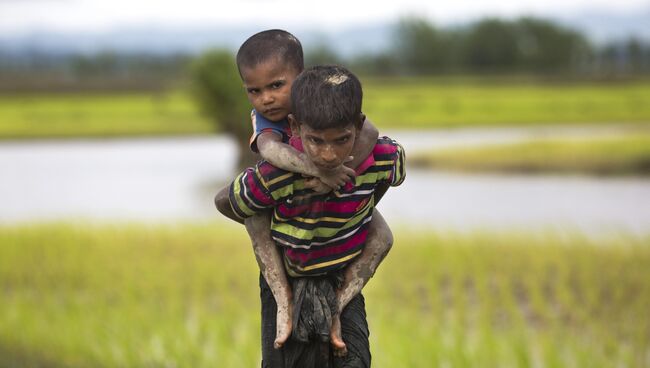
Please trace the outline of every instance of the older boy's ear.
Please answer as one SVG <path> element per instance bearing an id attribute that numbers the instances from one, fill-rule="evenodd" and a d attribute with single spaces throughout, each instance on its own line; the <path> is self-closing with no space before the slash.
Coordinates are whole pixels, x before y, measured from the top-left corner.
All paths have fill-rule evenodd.
<path id="1" fill-rule="evenodd" d="M 360 130 L 362 129 L 364 124 L 366 120 L 366 118 L 365 114 L 361 113 L 360 114 L 359 119 L 357 123 L 357 129 Z"/>
<path id="2" fill-rule="evenodd" d="M 293 136 L 299 136 L 300 130 L 300 125 L 292 114 L 290 112 L 287 117 L 292 133 Z"/>

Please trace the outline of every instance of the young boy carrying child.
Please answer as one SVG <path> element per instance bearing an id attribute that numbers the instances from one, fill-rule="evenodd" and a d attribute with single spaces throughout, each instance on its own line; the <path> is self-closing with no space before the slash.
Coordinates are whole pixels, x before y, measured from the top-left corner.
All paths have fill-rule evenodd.
<path id="1" fill-rule="evenodd" d="M 348 154 L 353 154 L 352 158 L 346 156 L 342 162 L 331 162 L 318 166 L 305 154 L 285 143 L 291 135 L 287 118 L 291 110 L 290 92 L 293 81 L 303 68 L 302 49 L 298 40 L 286 31 L 270 30 L 253 35 L 241 47 L 237 57 L 238 66 L 250 101 L 255 109 L 252 115 L 255 132 L 251 140 L 251 149 L 259 151 L 263 158 L 277 168 L 301 174 L 302 190 L 299 195 L 293 195 L 293 201 L 309 201 L 311 196 L 323 196 L 334 190 L 338 190 L 350 180 L 354 180 L 355 171 L 342 164 L 358 167 L 370 154 L 376 143 L 377 131 L 369 122 L 359 124 L 361 130 L 355 137 Z M 292 302 L 294 295 L 279 254 L 269 228 L 271 220 L 268 215 L 263 213 L 246 220 L 246 224 L 264 279 L 260 279 L 262 291 L 263 326 L 262 331 L 263 359 L 270 363 L 282 353 L 272 350 L 281 348 L 291 333 L 292 327 Z M 371 268 L 348 267 L 343 285 L 336 293 L 338 308 L 333 319 L 330 338 L 333 346 L 340 355 L 344 354 L 347 348 L 341 337 L 338 315 L 359 292 L 368 280 L 392 243 L 392 235 L 380 214 L 376 213 L 370 225 L 364 253 L 376 264 Z M 323 110 L 318 100 L 313 107 L 318 111 Z M 265 301 L 264 296 L 269 297 L 269 285 L 273 297 Z M 221 200 L 225 198 L 226 193 L 222 191 Z M 344 325 L 343 340 L 347 336 Z"/>
<path id="2" fill-rule="evenodd" d="M 332 192 L 313 195 L 303 201 L 304 194 L 312 191 L 306 187 L 307 180 L 303 175 L 278 168 L 266 161 L 259 162 L 256 167 L 247 169 L 217 195 L 216 205 L 223 214 L 238 222 L 271 208 L 271 234 L 275 244 L 274 251 L 257 253 L 263 274 L 272 273 L 285 275 L 279 286 L 290 291 L 289 280 L 305 294 L 303 279 L 316 280 L 319 296 L 331 297 L 326 285 L 334 289 L 334 304 L 329 300 L 315 309 L 330 317 L 327 321 L 331 321 L 331 342 L 337 359 L 318 349 L 319 345 L 287 340 L 281 350 L 263 351 L 263 367 L 309 367 L 331 360 L 333 365 L 343 364 L 356 367 L 370 367 L 370 355 L 364 302 L 360 290 L 373 274 L 390 247 L 392 240 L 370 242 L 371 235 L 377 237 L 377 231 L 371 224 L 375 205 L 389 186 L 399 185 L 405 179 L 404 155 L 401 146 L 389 138 L 384 137 L 377 140 L 372 151 L 357 168 L 355 180 Z M 329 168 L 342 165 L 350 154 L 364 123 L 364 117 L 361 112 L 362 92 L 359 80 L 342 66 L 321 66 L 306 70 L 296 79 L 292 87 L 291 106 L 292 112 L 288 119 L 294 135 L 290 143 L 318 168 Z M 263 334 L 273 316 L 264 312 L 274 299 L 268 287 L 261 278 Z M 303 318 L 303 312 L 296 311 L 294 326 Z M 340 287 L 333 279 L 342 278 Z M 315 332 L 322 334 L 322 327 Z"/>

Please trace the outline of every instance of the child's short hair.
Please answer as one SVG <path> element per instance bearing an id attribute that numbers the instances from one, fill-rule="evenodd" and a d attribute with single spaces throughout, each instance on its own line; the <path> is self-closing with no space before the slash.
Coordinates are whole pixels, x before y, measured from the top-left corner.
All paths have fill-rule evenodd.
<path id="1" fill-rule="evenodd" d="M 276 29 L 271 29 L 257 33 L 247 39 L 241 46 L 238 51 L 236 58 L 237 65 L 240 72 L 243 67 L 253 67 L 274 57 L 279 57 L 282 62 L 292 66 L 299 74 L 304 68 L 303 50 L 301 44 L 297 38 L 287 31 Z"/>
<path id="2" fill-rule="evenodd" d="M 360 121 L 362 102 L 362 85 L 356 76 L 344 67 L 335 65 L 326 65 L 324 66 L 315 66 L 307 69 L 300 74 L 293 83 L 291 91 L 291 107 L 294 118 L 300 123 L 307 124 L 310 128 L 318 130 L 346 127 L 352 122 L 356 123 Z"/>

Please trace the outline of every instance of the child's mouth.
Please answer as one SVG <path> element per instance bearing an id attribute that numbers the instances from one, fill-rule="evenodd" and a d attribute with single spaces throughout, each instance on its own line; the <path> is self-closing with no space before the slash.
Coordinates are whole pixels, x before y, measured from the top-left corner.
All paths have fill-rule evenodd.
<path id="1" fill-rule="evenodd" d="M 281 112 L 283 110 L 279 108 L 273 108 L 265 111 L 265 114 L 268 115 L 275 115 Z"/>

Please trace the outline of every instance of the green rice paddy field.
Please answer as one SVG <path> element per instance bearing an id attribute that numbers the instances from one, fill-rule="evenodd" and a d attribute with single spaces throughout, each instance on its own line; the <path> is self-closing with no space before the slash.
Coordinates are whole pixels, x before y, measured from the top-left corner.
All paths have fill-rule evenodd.
<path id="1" fill-rule="evenodd" d="M 449 79 L 435 80 L 425 79 L 369 80 L 364 84 L 364 110 L 370 118 L 376 120 L 380 127 L 405 127 L 414 128 L 540 124 L 642 122 L 650 122 L 650 82 L 646 81 L 619 83 L 529 83 L 474 79 L 461 80 Z"/>
<path id="2" fill-rule="evenodd" d="M 529 83 L 473 79 L 439 79 L 433 78 L 403 79 L 364 79 L 364 112 L 381 128 L 419 128 L 537 124 L 650 122 L 650 81 L 634 81 L 610 83 Z M 193 134 L 205 134 L 215 130 L 208 120 L 199 114 L 189 95 L 181 90 L 164 93 L 116 93 L 104 94 L 92 93 L 0 95 L 0 138 Z"/>
<path id="3" fill-rule="evenodd" d="M 540 139 L 511 144 L 502 144 L 465 148 L 459 148 L 428 152 L 417 152 L 409 157 L 409 164 L 435 169 L 470 171 L 479 171 L 529 173 L 575 173 L 597 175 L 650 175 L 650 130 L 645 129 L 621 134 L 613 134 L 607 137 L 563 139 Z"/>
<path id="4" fill-rule="evenodd" d="M 436 232 L 416 234 L 395 228 L 395 246 L 365 290 L 374 367 L 650 367 L 650 238 L 619 234 L 593 241 L 576 233 L 476 232 L 467 234 Z M 259 309 L 256 266 L 244 229 L 220 223 L 168 226 L 154 225 L 38 224 L 0 227 L 0 367 L 259 367 Z"/>

